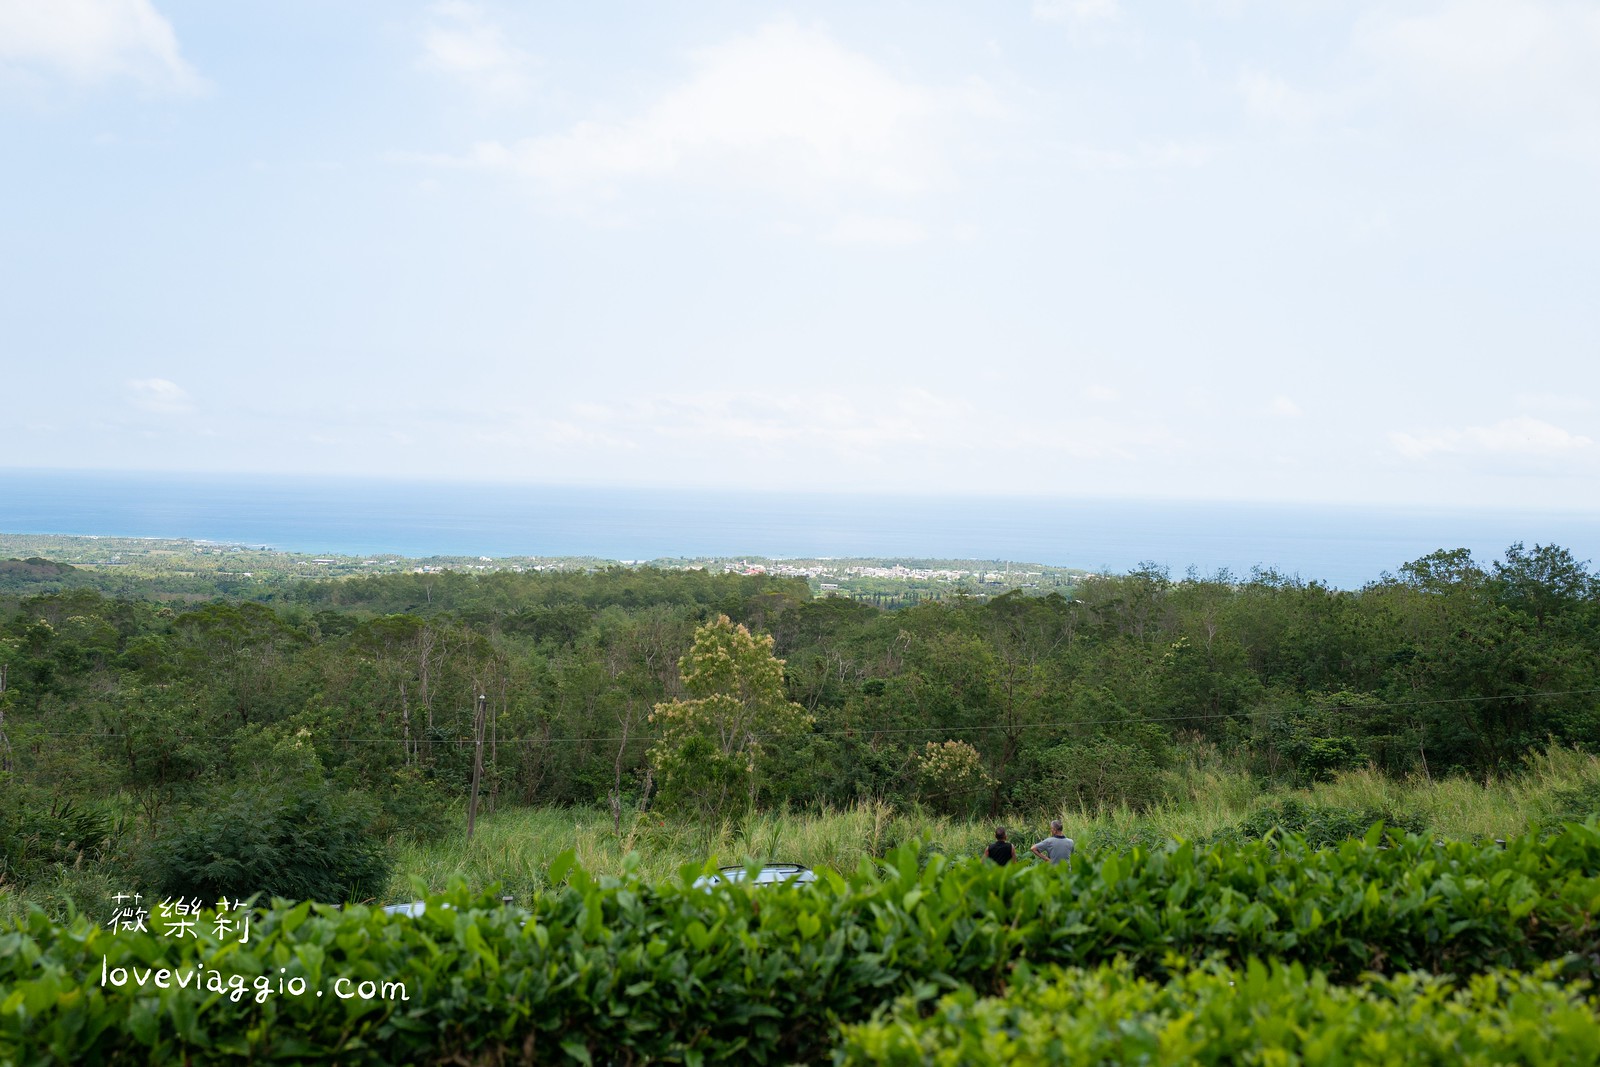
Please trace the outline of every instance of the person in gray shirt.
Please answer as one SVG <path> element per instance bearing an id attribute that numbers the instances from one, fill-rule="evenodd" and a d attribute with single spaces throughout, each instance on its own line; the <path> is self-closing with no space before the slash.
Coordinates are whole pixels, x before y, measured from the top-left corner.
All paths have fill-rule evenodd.
<path id="1" fill-rule="evenodd" d="M 1073 840 L 1064 836 L 1062 821 L 1053 819 L 1051 825 L 1052 835 L 1033 845 L 1031 851 L 1039 858 L 1051 863 L 1066 862 L 1070 868 L 1071 858 L 1075 845 Z"/>

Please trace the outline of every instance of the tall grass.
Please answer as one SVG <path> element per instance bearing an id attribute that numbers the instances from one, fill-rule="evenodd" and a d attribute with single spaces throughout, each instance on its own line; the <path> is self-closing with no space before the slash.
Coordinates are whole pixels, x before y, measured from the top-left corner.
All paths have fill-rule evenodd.
<path id="1" fill-rule="evenodd" d="M 497 881 L 519 898 L 545 885 L 545 871 L 556 855 L 571 848 L 580 864 L 597 875 L 617 875 L 632 868 L 651 880 L 677 877 L 681 868 L 780 860 L 846 871 L 907 841 L 920 840 L 929 851 L 974 856 L 992 839 L 996 820 L 946 816 L 871 799 L 849 807 L 811 812 L 767 811 L 705 824 L 638 812 L 615 830 L 609 813 L 598 809 L 509 809 L 480 819 L 475 837 L 400 848 L 388 894 L 393 901 L 410 896 L 416 883 L 433 892 L 459 877 L 478 889 Z M 1126 807 L 1089 811 L 1068 807 L 1052 812 L 1007 813 L 1000 820 L 1021 852 L 1048 833 L 1048 819 L 1059 818 L 1085 854 L 1159 844 L 1171 838 L 1204 840 L 1236 827 L 1252 811 L 1293 797 L 1310 806 L 1389 812 L 1418 817 L 1437 836 L 1480 840 L 1518 836 L 1547 821 L 1554 795 L 1591 790 L 1600 797 L 1600 757 L 1553 747 L 1530 756 L 1518 774 L 1486 783 L 1462 778 L 1393 780 L 1372 769 L 1353 771 L 1307 788 L 1270 790 L 1215 752 L 1200 751 L 1166 775 L 1164 800 L 1140 812 Z"/>
<path id="2" fill-rule="evenodd" d="M 1317 803 L 1348 807 L 1397 811 L 1418 815 L 1439 837 L 1483 840 L 1519 836 L 1550 822 L 1557 809 L 1554 799 L 1560 795 L 1600 789 L 1600 758 L 1577 750 L 1553 747 L 1528 754 L 1519 773 L 1499 779 L 1479 780 L 1465 778 L 1392 780 L 1370 769 L 1344 773 L 1336 781 L 1297 793 Z"/>
<path id="3" fill-rule="evenodd" d="M 1600 803 L 1600 756 L 1555 747 L 1531 754 L 1517 773 L 1487 782 L 1460 778 L 1394 780 L 1372 770 L 1354 771 L 1302 790 L 1269 790 L 1217 750 L 1193 745 L 1182 764 L 1166 773 L 1162 800 L 1141 811 L 1125 807 L 1092 811 L 1066 806 L 1054 811 L 1006 812 L 998 819 L 948 816 L 877 800 L 813 812 L 766 811 L 709 824 L 636 812 L 614 829 L 610 812 L 591 808 L 512 808 L 481 817 L 470 843 L 463 833 L 429 845 L 398 844 L 392 878 L 381 894 L 384 902 L 411 898 L 417 886 L 437 892 L 457 878 L 478 889 L 496 883 L 520 899 L 545 886 L 550 862 L 569 848 L 587 870 L 603 876 L 634 870 L 652 881 L 676 878 L 683 867 L 781 860 L 847 871 L 912 839 L 947 855 L 976 855 L 992 838 L 996 821 L 1008 826 L 1020 853 L 1048 833 L 1048 820 L 1059 817 L 1084 854 L 1156 846 L 1171 838 L 1206 840 L 1236 827 L 1253 810 L 1294 797 L 1306 804 L 1415 816 L 1436 836 L 1478 840 L 1515 837 Z M 95 868 L 57 870 L 23 887 L 0 882 L 0 921 L 20 916 L 31 902 L 60 917 L 71 907 L 90 914 L 105 910 L 111 892 L 130 891 L 111 870 Z"/>
<path id="4" fill-rule="evenodd" d="M 664 818 L 652 813 L 637 813 L 615 829 L 609 812 L 591 808 L 549 809 L 510 809 L 479 819 L 473 840 L 458 838 L 428 845 L 401 846 L 388 892 L 394 900 L 411 892 L 416 881 L 432 892 L 459 878 L 478 888 L 498 881 L 513 895 L 524 895 L 545 885 L 545 870 L 556 856 L 570 848 L 580 865 L 596 875 L 617 875 L 631 869 L 652 880 L 676 877 L 685 865 L 697 867 L 783 860 L 818 868 L 853 869 L 864 859 L 880 857 L 899 844 L 917 838 L 941 850 L 976 850 L 990 834 L 969 822 L 915 811 L 898 811 L 883 801 L 867 801 L 846 809 L 797 814 L 784 811 L 755 812 L 709 824 Z"/>

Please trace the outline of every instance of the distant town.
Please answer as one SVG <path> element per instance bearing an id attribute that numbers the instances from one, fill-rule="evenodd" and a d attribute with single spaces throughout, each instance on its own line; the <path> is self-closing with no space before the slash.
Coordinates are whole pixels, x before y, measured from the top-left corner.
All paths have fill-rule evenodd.
<path id="1" fill-rule="evenodd" d="M 694 569 L 804 579 L 815 595 L 850 597 L 888 605 L 959 596 L 989 597 L 1013 590 L 1041 593 L 1070 590 L 1094 572 L 1017 561 L 892 558 L 771 558 L 755 556 L 615 560 L 592 557 L 408 557 L 385 553 L 364 555 L 316 554 L 279 551 L 267 546 L 185 539 L 0 534 L 0 560 L 44 560 L 73 567 L 79 574 L 100 576 L 97 585 L 108 585 L 118 576 L 192 577 L 221 585 L 258 585 L 394 573 L 573 571 L 620 567 L 653 567 L 663 569 Z"/>

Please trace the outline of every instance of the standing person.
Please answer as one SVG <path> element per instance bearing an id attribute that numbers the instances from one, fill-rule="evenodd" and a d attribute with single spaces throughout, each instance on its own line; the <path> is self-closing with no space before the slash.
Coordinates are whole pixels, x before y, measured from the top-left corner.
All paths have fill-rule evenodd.
<path id="1" fill-rule="evenodd" d="M 1075 844 L 1073 840 L 1064 836 L 1062 822 L 1058 820 L 1051 820 L 1051 835 L 1034 845 L 1031 850 L 1035 855 L 1049 863 L 1065 862 L 1070 867 Z"/>
<path id="2" fill-rule="evenodd" d="M 1014 847 L 1007 839 L 1007 829 L 1003 826 L 996 826 L 995 831 L 995 840 L 988 845 L 984 852 L 987 857 L 998 865 L 1003 866 L 1011 862 L 1015 857 L 1016 851 Z"/>

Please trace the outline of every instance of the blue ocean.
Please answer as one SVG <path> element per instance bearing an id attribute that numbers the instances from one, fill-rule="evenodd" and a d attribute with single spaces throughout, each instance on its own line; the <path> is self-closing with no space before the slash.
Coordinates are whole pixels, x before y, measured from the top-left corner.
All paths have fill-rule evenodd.
<path id="1" fill-rule="evenodd" d="M 1120 573 L 1151 561 L 1181 576 L 1191 567 L 1207 577 L 1223 568 L 1245 577 L 1257 566 L 1343 588 L 1356 588 L 1436 549 L 1466 547 L 1485 564 L 1514 542 L 1563 545 L 1582 561 L 1600 557 L 1600 513 L 1478 512 L 1210 502 L 1004 497 L 919 496 L 592 488 L 221 475 L 190 475 L 0 469 L 0 532 L 190 538 L 315 553 L 480 556 L 587 556 L 627 561 L 709 556 L 942 558 L 1031 562 Z"/>

